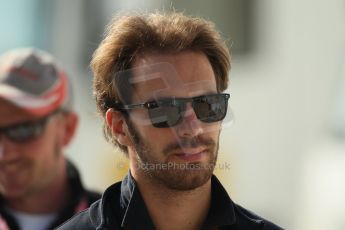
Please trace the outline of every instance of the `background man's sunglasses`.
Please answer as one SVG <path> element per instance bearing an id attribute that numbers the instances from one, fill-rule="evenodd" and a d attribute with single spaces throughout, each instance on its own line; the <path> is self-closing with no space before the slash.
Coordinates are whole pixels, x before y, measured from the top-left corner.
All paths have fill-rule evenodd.
<path id="1" fill-rule="evenodd" d="M 20 123 L 5 127 L 0 127 L 0 136 L 2 135 L 6 136 L 6 138 L 14 142 L 20 143 L 21 142 L 27 142 L 36 138 L 40 136 L 43 132 L 47 123 L 51 117 L 61 111 L 59 110 L 58 110 L 38 120 L 28 122 Z"/>
<path id="2" fill-rule="evenodd" d="M 228 100 L 230 96 L 229 94 L 212 94 L 208 95 L 204 95 L 190 98 L 171 98 L 148 102 L 136 104 L 123 105 L 116 108 L 118 109 L 129 110 L 137 108 L 147 108 L 151 123 L 154 127 L 161 128 L 171 127 L 179 124 L 182 120 L 184 113 L 186 110 L 186 104 L 190 102 L 197 117 L 200 120 L 207 123 L 216 122 L 224 119 L 227 111 Z"/>

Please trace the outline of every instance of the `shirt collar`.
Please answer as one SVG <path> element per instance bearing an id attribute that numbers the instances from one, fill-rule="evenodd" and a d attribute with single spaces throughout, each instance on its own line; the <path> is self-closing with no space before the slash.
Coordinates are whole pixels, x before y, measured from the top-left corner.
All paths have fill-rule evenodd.
<path id="1" fill-rule="evenodd" d="M 218 227 L 223 226 L 229 226 L 236 223 L 236 219 L 234 207 L 234 203 L 233 203 L 225 189 L 214 174 L 211 179 L 211 205 L 206 219 L 204 223 L 204 228 Z"/>
<path id="2" fill-rule="evenodd" d="M 121 227 L 128 229 L 154 229 L 154 225 L 150 217 L 146 206 L 138 188 L 136 185 L 135 181 L 130 172 L 129 172 L 122 182 L 121 187 L 120 206 L 123 211 L 123 215 Z M 234 204 L 228 195 L 226 191 L 219 181 L 216 176 L 213 175 L 211 179 L 211 204 L 206 220 L 205 220 L 203 228 L 210 228 L 214 227 L 227 226 L 235 224 L 236 220 L 234 208 Z"/>
<path id="3" fill-rule="evenodd" d="M 121 226 L 126 229 L 155 229 L 152 221 L 148 213 L 146 206 L 138 188 L 136 185 L 135 181 L 130 172 L 129 172 L 122 182 L 121 187 L 121 191 L 120 204 L 121 208 L 125 210 L 125 211 Z"/>

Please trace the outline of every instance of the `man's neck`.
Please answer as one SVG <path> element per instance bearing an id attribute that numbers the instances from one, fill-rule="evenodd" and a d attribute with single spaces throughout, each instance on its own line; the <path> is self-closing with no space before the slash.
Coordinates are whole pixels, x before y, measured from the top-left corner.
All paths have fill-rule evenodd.
<path id="1" fill-rule="evenodd" d="M 13 210 L 30 214 L 44 214 L 57 212 L 63 209 L 69 197 L 68 180 L 66 166 L 66 160 L 64 159 L 58 162 L 60 168 L 52 181 L 52 183 L 44 188 L 31 194 L 28 194 L 20 198 L 7 200 L 6 201 L 8 207 Z"/>
<path id="2" fill-rule="evenodd" d="M 211 200 L 211 178 L 205 184 L 200 187 L 190 191 L 182 191 L 172 190 L 160 184 L 151 181 L 153 180 L 142 178 L 142 175 L 138 175 L 134 173 L 133 177 L 136 181 L 149 213 L 156 228 L 157 229 L 171 230 L 176 229 L 186 229 L 184 230 L 200 229 L 207 216 Z"/>

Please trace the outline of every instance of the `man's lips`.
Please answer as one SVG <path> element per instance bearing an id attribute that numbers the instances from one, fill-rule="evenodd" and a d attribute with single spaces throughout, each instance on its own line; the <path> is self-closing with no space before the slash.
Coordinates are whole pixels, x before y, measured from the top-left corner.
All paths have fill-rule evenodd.
<path id="1" fill-rule="evenodd" d="M 198 147 L 196 148 L 181 148 L 175 151 L 174 150 L 174 154 L 184 154 L 189 155 L 198 154 L 207 150 L 207 148 L 205 147 Z"/>
<path id="2" fill-rule="evenodd" d="M 201 160 L 206 153 L 207 153 L 207 149 L 205 148 L 199 148 L 197 149 L 184 149 L 178 152 L 176 152 L 172 155 L 182 160 L 187 161 L 196 161 Z"/>

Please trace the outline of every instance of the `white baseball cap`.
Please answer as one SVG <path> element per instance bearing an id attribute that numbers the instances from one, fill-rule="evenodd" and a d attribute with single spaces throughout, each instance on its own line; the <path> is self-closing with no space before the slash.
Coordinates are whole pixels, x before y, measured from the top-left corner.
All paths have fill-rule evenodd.
<path id="1" fill-rule="evenodd" d="M 71 93 L 72 91 L 67 76 L 64 71 L 60 68 L 51 55 L 43 51 L 32 48 L 25 48 L 23 49 L 18 49 L 7 52 L 0 56 L 0 97 L 31 114 L 35 116 L 44 116 L 60 108 L 66 110 L 72 110 Z"/>

